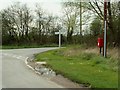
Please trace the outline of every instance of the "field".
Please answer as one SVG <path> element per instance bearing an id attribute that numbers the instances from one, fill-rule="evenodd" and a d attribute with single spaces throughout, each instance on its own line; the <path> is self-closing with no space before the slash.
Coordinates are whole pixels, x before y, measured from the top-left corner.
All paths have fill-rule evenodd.
<path id="1" fill-rule="evenodd" d="M 55 44 L 47 45 L 49 44 L 45 45 L 2 45 L 1 44 L 0 49 L 15 49 L 28 48 L 36 48 L 49 47 L 57 47 L 59 45 Z"/>

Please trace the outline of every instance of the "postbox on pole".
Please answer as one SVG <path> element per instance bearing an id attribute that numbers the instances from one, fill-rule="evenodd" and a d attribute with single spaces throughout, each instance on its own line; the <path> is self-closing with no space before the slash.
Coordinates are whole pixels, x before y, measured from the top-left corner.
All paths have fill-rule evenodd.
<path id="1" fill-rule="evenodd" d="M 104 45 L 103 38 L 98 38 L 98 39 L 97 43 L 98 41 L 97 45 L 100 49 L 100 53 L 101 55 L 101 50 Z"/>

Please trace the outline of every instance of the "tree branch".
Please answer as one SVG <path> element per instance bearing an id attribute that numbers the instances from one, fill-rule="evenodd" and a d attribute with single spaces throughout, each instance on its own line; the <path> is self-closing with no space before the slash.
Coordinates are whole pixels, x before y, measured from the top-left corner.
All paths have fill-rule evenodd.
<path id="1" fill-rule="evenodd" d="M 89 3 L 92 7 L 94 10 L 102 20 L 104 19 L 101 15 L 92 4 L 90 1 Z"/>
<path id="2" fill-rule="evenodd" d="M 104 16 L 96 0 L 94 1 L 96 1 L 95 4 L 100 12 L 101 16 Z"/>

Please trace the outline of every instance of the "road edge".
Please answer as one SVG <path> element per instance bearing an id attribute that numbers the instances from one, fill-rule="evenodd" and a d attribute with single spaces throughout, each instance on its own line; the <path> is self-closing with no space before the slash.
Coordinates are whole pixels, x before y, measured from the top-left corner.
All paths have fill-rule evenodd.
<path id="1" fill-rule="evenodd" d="M 25 63 L 28 68 L 32 70 L 37 74 L 41 75 L 41 73 L 40 73 L 33 68 L 33 67 L 28 64 L 29 57 L 28 56 L 25 60 Z"/>

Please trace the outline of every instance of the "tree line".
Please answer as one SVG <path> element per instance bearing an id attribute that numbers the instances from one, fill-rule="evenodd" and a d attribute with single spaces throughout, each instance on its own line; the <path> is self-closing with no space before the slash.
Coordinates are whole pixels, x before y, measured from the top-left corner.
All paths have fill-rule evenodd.
<path id="1" fill-rule="evenodd" d="M 34 44 L 36 45 L 53 44 L 57 44 L 58 42 L 58 35 L 55 34 L 56 31 L 57 33 L 60 29 L 62 32 L 66 32 L 66 34 L 62 36 L 62 44 L 85 44 L 96 45 L 97 39 L 98 37 L 102 37 L 104 27 L 103 23 L 104 17 L 104 4 L 101 0 L 97 1 L 96 0 L 92 0 L 92 2 L 79 2 L 76 0 L 72 1 L 64 2 L 61 3 L 63 16 L 62 17 L 56 16 L 49 14 L 42 9 L 39 3 L 35 5 L 35 9 L 33 10 L 26 5 L 28 4 L 23 4 L 18 2 L 14 4 L 7 8 L 0 11 L 2 24 L 2 44 L 5 45 L 21 45 L 25 44 L 30 45 Z M 120 26 L 120 2 L 107 2 L 107 8 L 108 12 L 107 17 L 107 31 L 108 35 L 107 36 L 109 45 L 113 45 L 113 41 L 114 42 L 114 46 L 117 46 L 120 40 L 119 38 Z"/>

